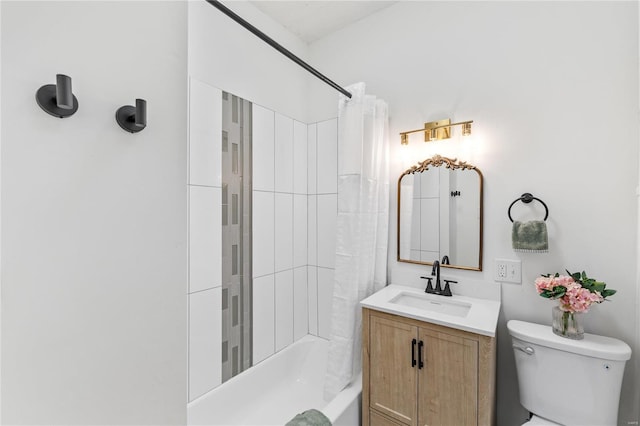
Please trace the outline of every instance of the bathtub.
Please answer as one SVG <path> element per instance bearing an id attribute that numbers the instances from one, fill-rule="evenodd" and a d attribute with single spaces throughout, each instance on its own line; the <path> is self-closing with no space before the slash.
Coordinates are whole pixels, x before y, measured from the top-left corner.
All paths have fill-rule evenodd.
<path id="1" fill-rule="evenodd" d="M 332 400 L 327 402 L 323 398 L 323 385 L 327 360 L 328 340 L 308 335 L 293 344 L 188 404 L 187 409 L 188 425 L 283 425 L 292 419 L 295 415 L 311 408 L 319 409 L 337 426 L 356 426 L 360 424 L 361 390 L 361 377 L 359 377 Z"/>

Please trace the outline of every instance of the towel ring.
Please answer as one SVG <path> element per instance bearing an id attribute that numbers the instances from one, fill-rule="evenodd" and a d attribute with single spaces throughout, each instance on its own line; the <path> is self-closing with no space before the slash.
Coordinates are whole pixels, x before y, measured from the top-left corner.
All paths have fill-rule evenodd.
<path id="1" fill-rule="evenodd" d="M 534 200 L 536 200 L 542 204 L 544 206 L 545 210 L 545 216 L 543 220 L 544 220 L 545 222 L 548 217 L 549 211 L 547 206 L 543 201 L 536 197 L 535 197 L 530 193 L 524 193 L 521 197 L 513 201 L 510 205 L 508 209 L 508 216 L 512 223 L 514 222 L 514 221 L 511 216 L 510 212 L 512 207 L 516 202 L 521 201 L 527 204 Z"/>

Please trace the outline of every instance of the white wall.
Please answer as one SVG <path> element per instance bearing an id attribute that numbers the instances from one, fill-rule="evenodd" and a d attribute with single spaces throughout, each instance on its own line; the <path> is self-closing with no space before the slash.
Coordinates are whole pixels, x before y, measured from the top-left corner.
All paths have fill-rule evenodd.
<path id="1" fill-rule="evenodd" d="M 550 324 L 552 304 L 536 295 L 532 282 L 540 273 L 584 270 L 620 291 L 609 302 L 593 308 L 586 316 L 586 331 L 620 338 L 632 346 L 635 360 L 640 352 L 637 317 L 637 203 L 635 193 L 638 182 L 638 2 L 401 2 L 311 45 L 310 61 L 338 83 L 367 82 L 367 90 L 390 103 L 390 135 L 439 119 L 474 120 L 472 141 L 452 140 L 426 144 L 412 137 L 408 148 L 392 142 L 391 223 L 396 223 L 396 179 L 409 165 L 437 153 L 459 158 L 478 166 L 484 175 L 484 271 L 445 271 L 461 280 L 493 280 L 493 258 L 522 259 L 522 285 L 502 285 L 503 306 L 498 329 L 498 424 L 509 425 L 521 423 L 525 412 L 518 404 L 514 361 L 505 324 L 511 318 Z M 508 204 L 525 192 L 531 192 L 549 205 L 550 254 L 516 254 L 511 250 Z M 638 421 L 636 362 L 627 363 L 620 408 L 620 424 Z M 395 262 L 396 228 L 390 227 L 390 281 L 422 287 L 418 276 L 427 268 Z M 309 118 L 318 120 L 335 115 L 337 94 L 327 93 L 319 81 L 310 84 L 313 105 Z M 519 211 L 526 220 L 526 207 Z"/>
<path id="2" fill-rule="evenodd" d="M 1 181 L 2 172 L 1 174 L 2 131 L 2 110 L 0 106 L 0 189 L 2 180 Z M 2 276 L 1 247 L 0 243 L 0 318 L 2 318 L 2 283 L 1 278 Z M 0 7 L 0 64 L 2 60 L 2 7 Z M 1 366 L 2 364 L 2 328 L 0 325 L 0 383 L 2 383 L 2 370 Z M 2 223 L 2 211 L 1 192 L 0 195 L 0 242 L 2 237 L 1 225 Z M 2 417 L 2 390 L 0 385 L 0 424 Z M 2 67 L 0 66 L 0 99 L 2 99 Z"/>
<path id="3" fill-rule="evenodd" d="M 187 310 L 187 197 L 186 184 L 187 20 L 185 2 L 18 2 L 2 1 L 2 137 L 1 190 L 3 202 L 2 221 L 2 420 L 3 424 L 186 424 Z M 57 119 L 43 112 L 35 102 L 35 92 L 41 85 L 55 82 L 56 72 L 71 75 L 80 110 L 71 118 Z M 148 101 L 148 127 L 136 135 L 122 131 L 113 118 L 120 105 L 133 104 L 137 96 Z"/>
<path id="4" fill-rule="evenodd" d="M 309 77 L 308 73 L 217 9 L 203 1 L 189 1 L 189 73 L 192 77 L 274 111 L 303 122 L 307 123 L 307 98 Z M 249 3 L 244 1 L 225 1 L 225 5 L 299 57 L 305 59 L 308 49 L 306 44 Z"/>
<path id="5" fill-rule="evenodd" d="M 637 244 L 636 277 L 637 290 L 636 295 L 636 308 L 636 324 L 640 324 L 640 175 L 639 177 L 639 184 L 636 190 L 636 194 L 638 202 L 638 221 Z M 636 385 L 634 394 L 631 400 L 640 401 L 640 356 L 635 356 L 636 380 Z M 638 61 L 638 67 L 640 70 L 640 31 L 639 29 L 638 40 L 638 48 L 639 50 L 637 59 Z M 637 339 L 637 346 L 640 346 L 640 326 L 636 327 Z M 638 7 L 638 22 L 640 22 L 640 7 Z M 638 110 L 638 122 L 640 126 L 640 110 Z M 640 99 L 640 83 L 638 86 L 639 94 Z M 639 71 L 638 78 L 640 82 L 640 73 Z M 640 6 L 640 1 L 637 2 Z"/>

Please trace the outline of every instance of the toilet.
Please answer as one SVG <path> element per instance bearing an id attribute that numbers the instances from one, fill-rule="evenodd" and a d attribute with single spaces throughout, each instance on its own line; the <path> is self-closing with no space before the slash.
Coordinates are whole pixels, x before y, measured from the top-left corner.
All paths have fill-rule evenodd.
<path id="1" fill-rule="evenodd" d="M 625 343 L 617 339 L 585 333 L 583 340 L 573 340 L 555 335 L 549 326 L 514 320 L 509 320 L 507 325 L 511 338 L 515 357 L 520 397 L 520 403 L 533 415 L 526 425 L 553 425 L 576 426 L 616 425 L 622 380 L 626 361 L 631 357 L 631 348 Z"/>

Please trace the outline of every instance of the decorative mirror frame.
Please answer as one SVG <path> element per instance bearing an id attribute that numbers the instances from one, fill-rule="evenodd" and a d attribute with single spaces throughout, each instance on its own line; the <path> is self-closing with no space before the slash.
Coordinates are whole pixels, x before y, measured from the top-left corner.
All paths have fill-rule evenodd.
<path id="1" fill-rule="evenodd" d="M 422 161 L 408 169 L 399 177 L 397 187 L 397 261 L 400 262 L 424 265 L 432 265 L 434 262 L 424 262 L 400 258 L 400 222 L 401 180 L 406 175 L 418 173 L 428 170 L 430 166 L 435 167 L 439 167 L 444 165 L 447 169 L 456 170 L 473 170 L 477 172 L 479 177 L 480 214 L 479 215 L 479 248 L 478 267 L 442 264 L 439 266 L 455 269 L 478 271 L 482 271 L 483 251 L 483 176 L 481 171 L 476 167 L 466 162 L 441 156 L 436 154 L 431 158 Z"/>

